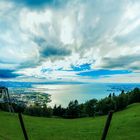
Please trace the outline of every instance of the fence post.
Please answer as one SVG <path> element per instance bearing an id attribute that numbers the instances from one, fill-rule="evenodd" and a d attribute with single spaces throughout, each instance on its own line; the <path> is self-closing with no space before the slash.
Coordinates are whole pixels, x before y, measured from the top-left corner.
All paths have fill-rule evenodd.
<path id="1" fill-rule="evenodd" d="M 20 123 L 23 133 L 25 140 L 29 140 L 28 137 L 24 124 L 23 120 L 22 115 L 21 113 L 18 113 L 18 115 Z"/>
<path id="2" fill-rule="evenodd" d="M 113 113 L 113 111 L 110 111 L 108 115 L 107 119 L 103 132 L 101 140 L 105 140 L 107 135 L 108 131 L 111 121 Z"/>

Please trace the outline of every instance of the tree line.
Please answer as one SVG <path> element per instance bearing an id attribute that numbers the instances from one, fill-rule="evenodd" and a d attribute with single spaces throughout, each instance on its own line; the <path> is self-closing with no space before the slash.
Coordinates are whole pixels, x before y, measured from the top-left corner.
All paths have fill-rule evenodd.
<path id="1" fill-rule="evenodd" d="M 124 90 L 118 95 L 114 95 L 116 94 L 114 93 L 107 95 L 109 96 L 99 100 L 95 99 L 92 99 L 85 102 L 86 103 L 79 104 L 77 100 L 71 101 L 69 103 L 67 107 L 65 108 L 64 108 L 60 105 L 55 105 L 53 108 L 48 106 L 45 104 L 41 106 L 38 104 L 33 105 L 35 106 L 26 106 L 18 104 L 12 104 L 15 111 L 16 112 L 21 112 L 28 115 L 35 116 L 51 117 L 55 117 L 72 118 L 91 117 L 102 115 L 106 115 L 110 110 L 113 110 L 114 112 L 122 110 L 128 106 L 128 105 L 133 103 L 140 102 L 140 89 L 138 88 L 134 88 L 133 90 L 125 93 Z M 0 105 L 0 109 L 7 111 L 8 109 L 6 104 L 5 103 L 1 103 Z"/>

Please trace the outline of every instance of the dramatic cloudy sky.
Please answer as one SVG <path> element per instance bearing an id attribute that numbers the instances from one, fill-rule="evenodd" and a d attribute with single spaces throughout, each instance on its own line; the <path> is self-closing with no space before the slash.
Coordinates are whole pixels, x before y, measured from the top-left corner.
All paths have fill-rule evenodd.
<path id="1" fill-rule="evenodd" d="M 84 82 L 140 82 L 140 0 L 0 0 L 0 80 L 23 81 L 53 81 Z"/>

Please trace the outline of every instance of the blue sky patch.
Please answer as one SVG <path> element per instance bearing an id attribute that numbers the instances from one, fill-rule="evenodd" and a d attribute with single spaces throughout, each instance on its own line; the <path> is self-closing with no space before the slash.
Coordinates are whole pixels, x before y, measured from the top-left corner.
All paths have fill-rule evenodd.
<path id="1" fill-rule="evenodd" d="M 0 69 L 0 78 L 5 79 L 11 78 L 15 78 L 19 76 L 20 76 L 20 74 L 16 74 L 14 70 L 2 69 Z"/>
<path id="2" fill-rule="evenodd" d="M 91 68 L 91 64 L 86 63 L 78 66 L 76 66 L 72 65 L 71 67 L 73 71 L 79 71 L 90 70 Z"/>
<path id="3" fill-rule="evenodd" d="M 132 73 L 132 71 L 126 70 L 112 70 L 98 69 L 100 70 L 95 70 L 83 72 L 78 73 L 77 75 L 82 76 L 96 77 L 99 78 L 97 77 L 104 76 L 114 75 L 121 74 L 127 74 Z"/>

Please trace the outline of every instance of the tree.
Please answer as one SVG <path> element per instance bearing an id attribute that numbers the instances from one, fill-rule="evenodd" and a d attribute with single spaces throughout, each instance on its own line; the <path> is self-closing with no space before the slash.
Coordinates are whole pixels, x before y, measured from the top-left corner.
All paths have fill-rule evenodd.
<path id="1" fill-rule="evenodd" d="M 96 115 L 95 114 L 96 109 L 97 99 L 93 99 L 88 101 L 85 103 L 85 111 L 87 115 L 91 117 L 92 116 Z"/>
<path id="2" fill-rule="evenodd" d="M 79 107 L 78 102 L 76 99 L 75 101 L 71 101 L 68 106 L 66 110 L 66 117 L 71 118 L 78 118 L 80 115 L 80 111 Z"/>
<path id="3" fill-rule="evenodd" d="M 111 92 L 108 97 L 111 98 L 112 97 Z"/>
<path id="4" fill-rule="evenodd" d="M 61 106 L 60 104 L 57 108 L 56 104 L 53 109 L 53 115 L 56 116 L 63 117 L 65 114 L 65 109 L 61 107 Z"/>
<path id="5" fill-rule="evenodd" d="M 118 96 L 117 97 L 115 101 L 116 110 L 121 110 L 125 108 L 128 104 L 128 95 L 123 92 Z"/>
<path id="6" fill-rule="evenodd" d="M 115 93 L 112 97 L 111 95 L 111 93 L 109 96 L 98 101 L 96 108 L 97 114 L 102 115 L 107 114 L 109 111 L 114 110 L 115 110 L 115 103 L 114 98 L 115 100 Z"/>
<path id="7" fill-rule="evenodd" d="M 140 89 L 139 88 L 135 88 L 133 91 L 129 92 L 129 98 L 128 96 L 129 99 L 128 100 L 129 104 L 137 102 L 140 102 Z"/>
<path id="8" fill-rule="evenodd" d="M 51 107 L 47 107 L 45 104 L 45 106 L 33 105 L 35 106 L 26 107 L 24 113 L 25 114 L 33 116 L 40 116 L 47 117 L 51 117 L 53 113 L 53 111 Z"/>

